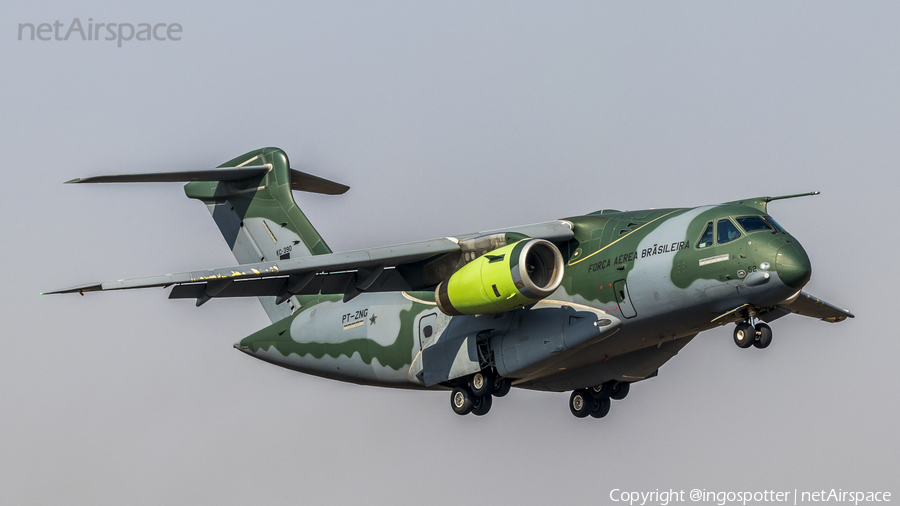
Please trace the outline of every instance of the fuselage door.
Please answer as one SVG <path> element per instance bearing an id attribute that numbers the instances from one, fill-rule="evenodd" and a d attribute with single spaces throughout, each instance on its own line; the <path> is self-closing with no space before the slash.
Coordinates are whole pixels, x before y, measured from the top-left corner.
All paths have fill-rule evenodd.
<path id="1" fill-rule="evenodd" d="M 624 318 L 631 318 L 637 315 L 632 303 L 625 280 L 623 279 L 614 282 L 613 286 L 615 294 L 621 313 Z"/>
<path id="2" fill-rule="evenodd" d="M 420 349 L 424 349 L 425 345 L 433 336 L 436 330 L 437 313 L 432 313 L 422 317 L 419 322 L 419 329 L 418 333 L 419 337 Z"/>

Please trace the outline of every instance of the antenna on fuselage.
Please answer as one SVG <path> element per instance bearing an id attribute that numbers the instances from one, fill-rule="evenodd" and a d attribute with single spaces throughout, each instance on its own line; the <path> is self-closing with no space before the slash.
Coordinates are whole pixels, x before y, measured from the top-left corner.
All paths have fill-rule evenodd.
<path id="1" fill-rule="evenodd" d="M 782 196 L 772 197 L 765 197 L 764 201 L 767 203 L 773 201 L 808 196 L 813 196 L 821 194 L 819 191 L 814 191 L 809 193 L 795 194 Z"/>

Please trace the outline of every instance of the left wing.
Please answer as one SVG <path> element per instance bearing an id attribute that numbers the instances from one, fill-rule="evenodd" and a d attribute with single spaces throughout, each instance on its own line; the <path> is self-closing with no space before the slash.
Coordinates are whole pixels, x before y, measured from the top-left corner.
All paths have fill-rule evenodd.
<path id="1" fill-rule="evenodd" d="M 376 292 L 430 289 L 454 272 L 464 260 L 462 252 L 474 252 L 477 256 L 525 237 L 541 238 L 556 242 L 570 240 L 574 235 L 570 222 L 558 220 L 549 222 L 512 228 L 499 232 L 466 235 L 459 238 L 444 238 L 371 249 L 303 257 L 285 260 L 262 262 L 222 268 L 87 284 L 49 292 L 45 294 L 78 293 L 177 285 L 170 294 L 170 298 L 196 298 L 198 306 L 215 297 L 276 296 L 279 303 L 294 295 L 329 294 L 344 294 L 345 302 L 364 292 Z"/>
<path id="2" fill-rule="evenodd" d="M 801 292 L 799 296 L 793 301 L 788 304 L 780 306 L 795 314 L 816 318 L 831 323 L 836 323 L 844 320 L 848 318 L 856 318 L 852 313 L 829 303 L 805 292 Z"/>
<path id="3" fill-rule="evenodd" d="M 755 307 L 748 303 L 737 307 L 710 320 L 721 325 L 733 322 L 737 322 L 745 319 L 754 311 L 764 322 L 770 322 L 792 313 L 804 316 L 817 318 L 823 321 L 834 323 L 840 322 L 848 318 L 856 318 L 852 313 L 802 291 L 794 299 L 776 306 L 767 308 Z"/>

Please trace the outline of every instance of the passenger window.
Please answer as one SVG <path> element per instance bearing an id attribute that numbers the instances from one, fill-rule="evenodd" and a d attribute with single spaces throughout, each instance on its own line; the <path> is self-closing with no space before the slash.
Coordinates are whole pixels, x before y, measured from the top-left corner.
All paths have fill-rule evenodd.
<path id="1" fill-rule="evenodd" d="M 744 217 L 738 217 L 736 220 L 746 233 L 750 233 L 762 230 L 772 230 L 772 227 L 765 222 L 760 216 L 748 216 Z"/>
<path id="2" fill-rule="evenodd" d="M 722 219 L 717 222 L 717 244 L 724 244 L 732 241 L 740 237 L 740 233 L 732 222 L 726 219 Z"/>
<path id="3" fill-rule="evenodd" d="M 697 245 L 697 249 L 704 248 L 713 245 L 713 223 L 711 222 L 707 224 L 707 225 Z"/>

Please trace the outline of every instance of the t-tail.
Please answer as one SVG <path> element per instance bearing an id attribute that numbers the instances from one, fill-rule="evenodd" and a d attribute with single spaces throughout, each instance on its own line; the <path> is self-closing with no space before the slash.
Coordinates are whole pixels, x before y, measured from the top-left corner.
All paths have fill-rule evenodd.
<path id="1" fill-rule="evenodd" d="M 333 253 L 295 202 L 292 190 L 334 195 L 346 193 L 348 186 L 291 169 L 287 155 L 279 148 L 262 148 L 239 156 L 214 169 L 101 176 L 73 180 L 69 183 L 134 182 L 188 182 L 183 189 L 188 197 L 202 201 L 207 207 L 239 264 L 247 264 Z M 293 297 L 279 304 L 274 296 L 263 296 L 258 298 L 272 322 L 288 317 L 298 305 Z M 198 305 L 210 299 L 198 299 Z"/>

